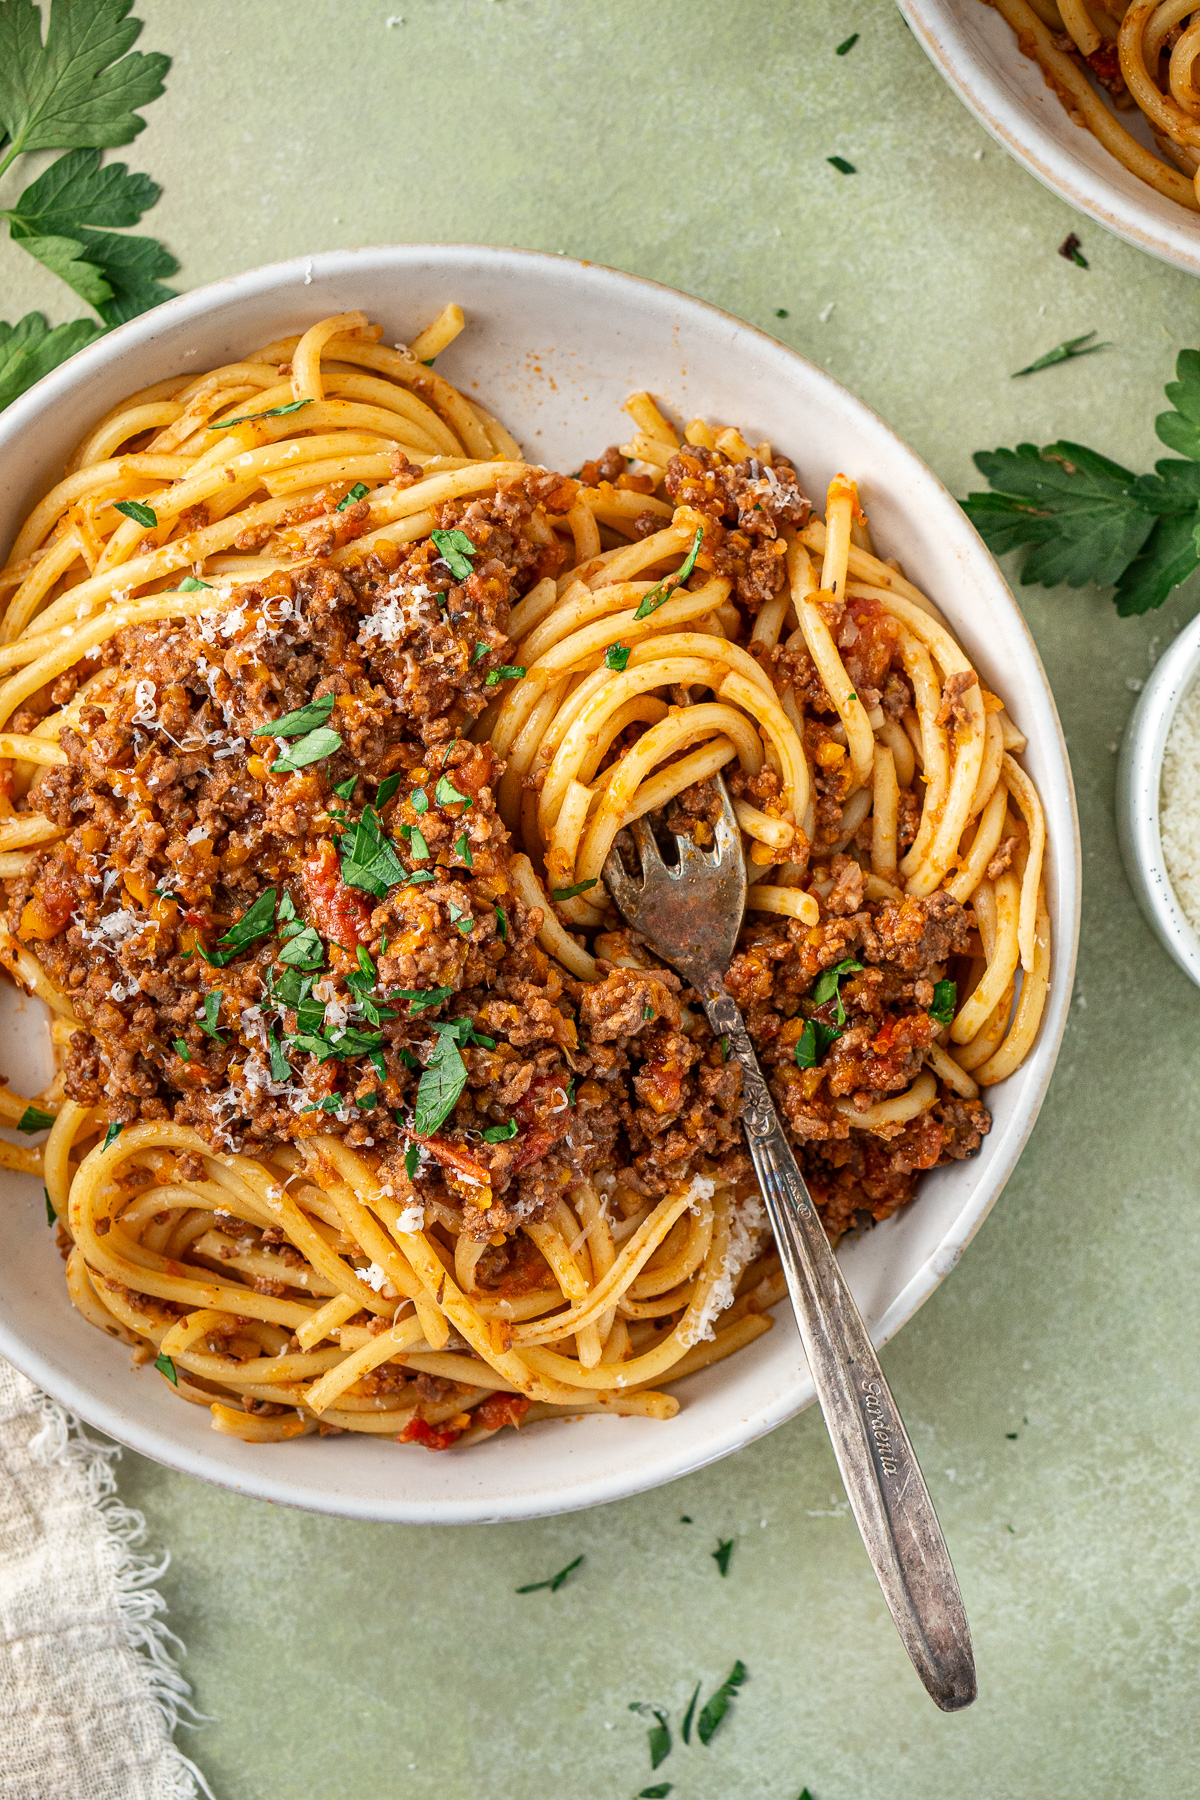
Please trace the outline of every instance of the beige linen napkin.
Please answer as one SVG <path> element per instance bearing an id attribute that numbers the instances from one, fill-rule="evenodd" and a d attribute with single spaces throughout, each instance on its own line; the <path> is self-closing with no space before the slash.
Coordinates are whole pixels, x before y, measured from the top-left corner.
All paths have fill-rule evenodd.
<path id="1" fill-rule="evenodd" d="M 182 1648 L 162 1621 L 164 1603 L 152 1585 L 166 1568 L 135 1553 L 146 1532 L 142 1518 L 119 1502 L 113 1469 L 120 1450 L 87 1437 L 73 1417 L 0 1359 L 0 1800 L 194 1800 L 210 1791 L 192 1763 L 175 1747 L 171 1735 L 182 1713 L 190 1713 L 189 1688 L 173 1662 L 172 1647 Z"/>

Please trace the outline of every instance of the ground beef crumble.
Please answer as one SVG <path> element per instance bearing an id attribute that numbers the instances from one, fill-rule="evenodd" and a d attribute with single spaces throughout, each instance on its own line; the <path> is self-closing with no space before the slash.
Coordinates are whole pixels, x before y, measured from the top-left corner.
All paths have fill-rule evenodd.
<path id="1" fill-rule="evenodd" d="M 81 1022 L 66 1067 L 67 1094 L 118 1121 L 176 1118 L 217 1147 L 257 1152 L 324 1131 L 377 1157 L 382 1182 L 406 1167 L 422 1201 L 458 1210 L 468 1231 L 491 1240 L 478 1274 L 484 1287 L 537 1281 L 518 1224 L 542 1216 L 574 1182 L 604 1169 L 633 1196 L 655 1197 L 699 1169 L 751 1188 L 740 1129 L 741 1081 L 687 990 L 622 931 L 608 932 L 595 985 L 581 984 L 551 961 L 536 942 L 542 916 L 519 903 L 510 883 L 511 845 L 493 798 L 503 765 L 466 735 L 498 688 L 487 679 L 505 663 L 512 604 L 569 557 L 550 525 L 572 506 L 576 483 L 552 473 L 527 471 L 491 496 L 441 507 L 437 523 L 471 538 L 473 572 L 457 580 L 432 542 L 375 545 L 354 563 L 337 560 L 362 520 L 298 513 L 284 524 L 309 562 L 239 589 L 232 604 L 184 621 L 124 630 L 87 669 L 78 726 L 61 734 L 67 765 L 41 770 L 26 802 L 66 831 L 7 886 L 7 922 L 69 998 Z M 972 1153 L 990 1124 L 985 1108 L 942 1092 L 933 1110 L 887 1136 L 853 1129 L 844 1114 L 909 1086 L 937 1029 L 928 1012 L 935 986 L 970 949 L 970 919 L 950 896 L 865 902 L 859 863 L 837 853 L 820 926 L 750 920 L 729 976 L 831 1235 L 904 1204 L 924 1168 Z M 786 460 L 732 463 L 687 444 L 667 470 L 666 492 L 705 523 L 705 547 L 749 618 L 784 581 L 782 525 L 803 526 L 810 508 Z M 795 686 L 815 775 L 816 855 L 837 844 L 849 772 L 829 701 L 803 648 L 787 644 L 774 655 L 774 679 Z M 873 601 L 850 601 L 835 622 L 847 667 L 869 703 L 897 717 L 911 704 L 889 618 Z M 413 1107 L 421 1072 L 444 1050 L 453 1021 L 466 1080 L 449 1116 L 414 1152 Z M 799 1068 L 795 1048 L 807 1021 L 835 1022 L 811 992 L 821 972 L 848 958 L 864 966 L 842 980 L 843 1030 L 818 1068 Z M 263 729 L 311 706 L 340 744 L 283 776 L 272 768 L 300 741 Z M 710 843 L 715 797 L 704 784 L 677 798 L 663 827 Z M 394 873 L 375 890 L 343 879 L 361 841 L 383 846 Z M 613 450 L 583 471 L 585 480 L 619 478 L 625 461 Z M 775 776 L 730 784 L 769 807 Z M 69 702 L 76 687 L 60 683 L 27 712 Z M 275 897 L 259 932 L 248 917 L 270 887 Z"/>

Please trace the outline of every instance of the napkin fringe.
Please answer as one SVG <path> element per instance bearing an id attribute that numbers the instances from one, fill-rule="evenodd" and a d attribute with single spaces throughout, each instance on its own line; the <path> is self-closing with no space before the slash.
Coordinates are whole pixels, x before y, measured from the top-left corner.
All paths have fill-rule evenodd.
<path id="1" fill-rule="evenodd" d="M 173 1742 L 174 1731 L 210 1721 L 192 1705 L 190 1685 L 179 1669 L 175 1658 L 186 1653 L 184 1644 L 161 1618 L 167 1606 L 156 1585 L 170 1565 L 170 1553 L 165 1551 L 159 1560 L 139 1552 L 148 1531 L 143 1513 L 124 1504 L 117 1491 L 115 1468 L 121 1454 L 120 1446 L 91 1438 L 79 1418 L 44 1393 L 37 1394 L 36 1409 L 42 1424 L 29 1442 L 30 1454 L 45 1466 L 57 1466 L 75 1474 L 105 1525 L 104 1538 L 117 1597 L 119 1626 L 123 1639 L 141 1663 L 148 1697 L 162 1719 L 169 1737 L 168 1800 L 197 1800 L 198 1793 L 216 1800 L 201 1770 Z"/>

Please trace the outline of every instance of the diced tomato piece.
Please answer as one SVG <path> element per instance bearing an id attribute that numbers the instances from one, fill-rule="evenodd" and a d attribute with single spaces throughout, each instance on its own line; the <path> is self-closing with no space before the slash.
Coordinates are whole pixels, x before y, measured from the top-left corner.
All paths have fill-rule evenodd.
<path id="1" fill-rule="evenodd" d="M 460 1175 L 469 1182 L 484 1186 L 489 1184 L 488 1172 L 482 1167 L 465 1147 L 435 1136 L 421 1141 L 425 1149 L 443 1166 Z"/>
<path id="2" fill-rule="evenodd" d="M 472 1415 L 474 1423 L 488 1430 L 497 1430 L 507 1425 L 518 1426 L 531 1404 L 526 1397 L 497 1392 L 491 1395 L 475 1408 Z"/>
<path id="3" fill-rule="evenodd" d="M 317 854 L 302 866 L 302 880 L 312 919 L 323 936 L 348 950 L 354 950 L 366 939 L 372 906 L 367 895 L 342 883 L 337 853 L 332 844 L 325 840 L 319 847 Z"/>
<path id="4" fill-rule="evenodd" d="M 417 1443 L 433 1451 L 443 1450 L 452 1446 L 462 1434 L 464 1427 L 432 1426 L 419 1418 L 414 1418 L 397 1437 L 397 1441 L 403 1443 Z"/>
<path id="5" fill-rule="evenodd" d="M 543 1075 L 535 1080 L 513 1109 L 520 1121 L 528 1127 L 522 1137 L 511 1168 L 514 1173 L 541 1159 L 569 1130 L 573 1111 L 567 1100 L 565 1081 L 553 1075 Z"/>

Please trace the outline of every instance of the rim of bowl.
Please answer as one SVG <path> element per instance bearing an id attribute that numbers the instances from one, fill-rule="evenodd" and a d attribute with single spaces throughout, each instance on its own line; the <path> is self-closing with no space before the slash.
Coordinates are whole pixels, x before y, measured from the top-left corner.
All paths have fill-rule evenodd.
<path id="1" fill-rule="evenodd" d="M 1078 811 L 1068 750 L 1055 700 L 1032 633 L 999 567 L 947 488 L 920 457 L 875 411 L 818 365 L 764 331 L 726 310 L 646 277 L 553 253 L 495 246 L 411 243 L 304 254 L 235 274 L 186 292 L 113 330 L 48 374 L 0 414 L 0 454 L 44 405 L 53 404 L 124 354 L 153 340 L 160 330 L 218 310 L 221 304 L 312 277 L 345 275 L 373 259 L 389 260 L 399 274 L 409 262 L 454 264 L 465 256 L 500 269 L 517 264 L 571 266 L 619 294 L 627 285 L 653 290 L 686 309 L 714 315 L 805 370 L 878 432 L 947 505 L 965 541 L 992 570 L 999 601 L 1007 606 L 1036 674 L 1047 717 L 1046 751 L 1060 758 L 1070 830 L 1054 840 L 1054 859 L 1065 879 L 1054 882 L 1065 916 L 1055 913 L 1057 947 L 1049 997 L 1034 1052 L 1041 1066 L 1017 1116 L 1007 1123 L 986 1201 L 969 1195 L 946 1233 L 886 1306 L 870 1333 L 879 1349 L 911 1318 L 955 1267 L 1015 1170 L 1043 1104 L 1060 1049 L 1070 1005 L 1080 930 L 1082 875 Z M 37 1347 L 14 1333 L 0 1314 L 0 1354 L 91 1425 L 160 1464 L 239 1493 L 298 1508 L 369 1521 L 414 1524 L 464 1524 L 506 1522 L 582 1509 L 631 1496 L 681 1477 L 748 1445 L 813 1404 L 815 1390 L 798 1341 L 794 1384 L 768 1405 L 727 1420 L 704 1445 L 646 1456 L 635 1478 L 621 1470 L 557 1492 L 545 1486 L 497 1504 L 482 1493 L 429 1506 L 399 1497 L 385 1501 L 298 1481 L 259 1465 L 236 1468 L 190 1444 L 166 1438 L 52 1363 Z"/>
<path id="2" fill-rule="evenodd" d="M 1200 618 L 1199 614 L 1184 629 L 1156 664 L 1127 723 L 1118 765 L 1117 808 L 1118 837 L 1126 872 L 1146 919 L 1166 949 L 1193 982 L 1200 986 L 1200 935 L 1184 911 L 1169 876 L 1161 835 L 1161 778 L 1166 745 L 1179 703 L 1200 673 Z"/>
<path id="3" fill-rule="evenodd" d="M 1116 179 L 1092 167 L 1042 124 L 1028 106 L 1016 99 L 976 52 L 948 0 L 896 0 L 899 8 L 927 56 L 960 100 L 1000 146 L 1061 199 L 1136 248 L 1192 274 L 1200 274 L 1200 221 L 1184 207 L 1178 206 L 1180 221 L 1158 215 L 1122 189 Z M 1077 131 L 1067 112 L 1061 109 L 1064 123 Z M 1127 173 L 1116 159 L 1110 157 L 1113 169 Z M 1148 197 L 1157 191 L 1138 181 Z M 1022 56 L 1013 35 L 1012 55 Z"/>

